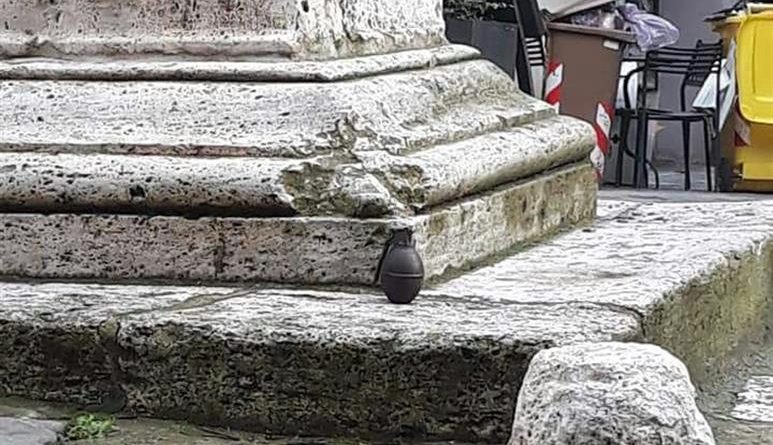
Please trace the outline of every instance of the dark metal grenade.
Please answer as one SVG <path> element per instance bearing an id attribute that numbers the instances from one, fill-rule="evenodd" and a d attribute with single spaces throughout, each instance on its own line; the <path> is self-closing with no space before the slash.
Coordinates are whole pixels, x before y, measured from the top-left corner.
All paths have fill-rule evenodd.
<path id="1" fill-rule="evenodd" d="M 385 251 L 381 261 L 379 279 L 383 291 L 391 302 L 397 304 L 410 304 L 418 295 L 423 285 L 424 277 L 424 266 L 422 260 L 415 247 L 411 232 L 407 230 L 401 230 L 395 232 L 385 247 Z"/>

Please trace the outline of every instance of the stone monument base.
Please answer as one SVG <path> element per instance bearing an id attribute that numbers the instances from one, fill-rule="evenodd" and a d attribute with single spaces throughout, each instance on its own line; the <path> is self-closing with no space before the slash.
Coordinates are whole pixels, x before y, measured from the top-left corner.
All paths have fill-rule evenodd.
<path id="1" fill-rule="evenodd" d="M 52 279 L 131 281 L 151 279 L 196 282 L 269 282 L 291 284 L 373 285 L 386 246 L 395 230 L 410 230 L 424 264 L 424 278 L 435 281 L 566 229 L 588 223 L 594 215 L 597 188 L 588 157 L 593 145 L 593 130 L 585 123 L 556 114 L 548 105 L 522 94 L 510 78 L 468 47 L 442 45 L 431 48 L 332 60 L 288 61 L 243 60 L 211 61 L 183 58 L 173 63 L 140 54 L 133 58 L 17 59 L 0 63 L 0 90 L 13 100 L 0 111 L 0 120 L 7 123 L 0 137 L 0 266 L 1 276 Z"/>

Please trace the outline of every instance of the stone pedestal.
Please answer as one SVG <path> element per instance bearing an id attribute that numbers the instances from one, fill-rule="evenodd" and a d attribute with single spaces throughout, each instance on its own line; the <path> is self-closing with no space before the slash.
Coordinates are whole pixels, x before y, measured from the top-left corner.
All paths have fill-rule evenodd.
<path id="1" fill-rule="evenodd" d="M 440 45 L 444 43 L 444 28 L 440 1 L 393 0 L 385 1 L 361 0 L 65 0 L 50 1 L 28 0 L 6 0 L 0 7 L 0 14 L 6 26 L 0 32 L 0 54 L 8 56 L 76 57 L 199 56 L 207 58 L 230 58 L 235 56 L 312 59 L 365 55 Z"/>
<path id="2" fill-rule="evenodd" d="M 0 13 L 9 19 L 0 34 L 0 93 L 2 97 L 0 147 L 0 275 L 24 277 L 129 280 L 262 281 L 305 284 L 372 284 L 384 246 L 395 229 L 412 231 L 430 280 L 468 268 L 561 229 L 588 221 L 594 214 L 596 185 L 587 157 L 593 146 L 593 130 L 577 120 L 558 116 L 545 104 L 522 94 L 506 75 L 470 48 L 450 45 L 444 41 L 441 0 L 305 0 L 172 2 L 159 0 L 62 0 L 54 3 L 19 0 L 0 5 Z"/>

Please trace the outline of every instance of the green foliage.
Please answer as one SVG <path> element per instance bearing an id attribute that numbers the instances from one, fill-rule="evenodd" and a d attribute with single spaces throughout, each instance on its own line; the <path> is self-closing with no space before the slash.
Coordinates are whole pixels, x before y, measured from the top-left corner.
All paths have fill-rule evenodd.
<path id="1" fill-rule="evenodd" d="M 83 414 L 72 419 L 68 425 L 66 432 L 67 439 L 72 441 L 93 439 L 105 437 L 114 428 L 115 420 L 113 417 L 107 417 L 90 414 Z"/>

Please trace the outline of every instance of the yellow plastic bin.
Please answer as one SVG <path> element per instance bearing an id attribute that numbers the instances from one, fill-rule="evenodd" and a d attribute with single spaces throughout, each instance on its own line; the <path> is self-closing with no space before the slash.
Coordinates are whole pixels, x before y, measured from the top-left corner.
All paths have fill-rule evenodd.
<path id="1" fill-rule="evenodd" d="M 736 60 L 738 84 L 738 112 L 732 127 L 734 135 L 730 149 L 725 149 L 726 164 L 720 166 L 720 177 L 724 176 L 728 185 L 722 188 L 739 191 L 773 192 L 773 10 L 753 12 L 728 19 L 717 29 L 727 37 L 736 37 Z"/>

